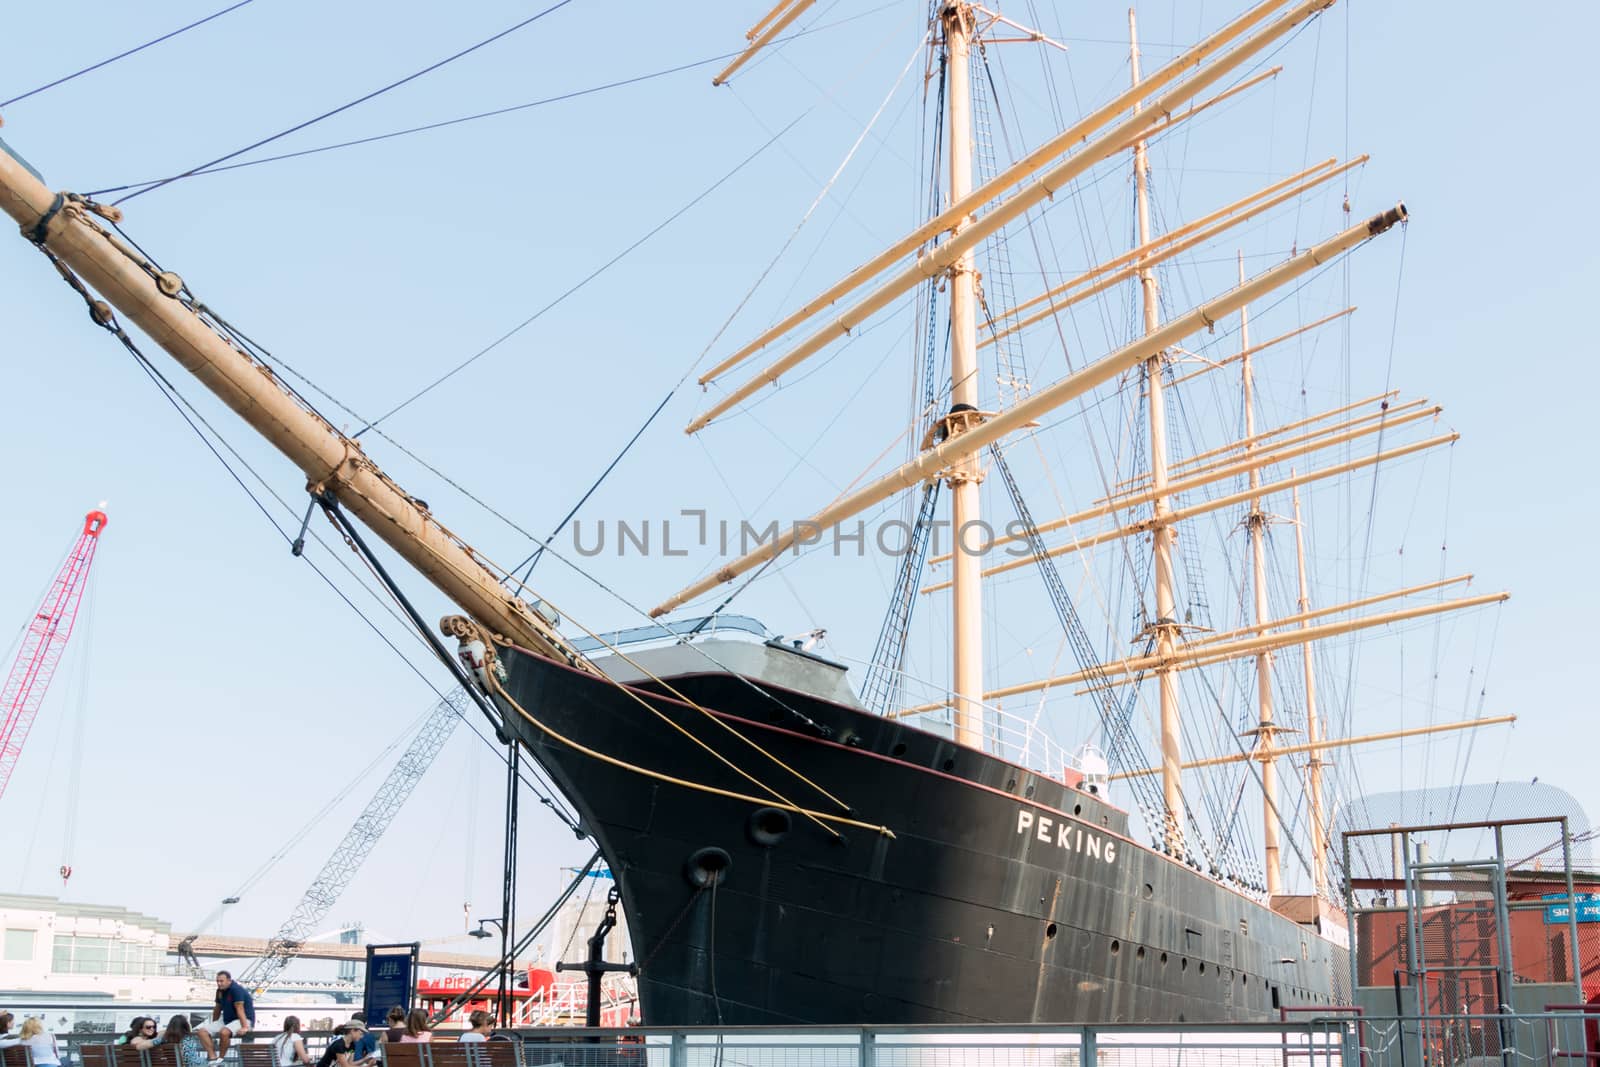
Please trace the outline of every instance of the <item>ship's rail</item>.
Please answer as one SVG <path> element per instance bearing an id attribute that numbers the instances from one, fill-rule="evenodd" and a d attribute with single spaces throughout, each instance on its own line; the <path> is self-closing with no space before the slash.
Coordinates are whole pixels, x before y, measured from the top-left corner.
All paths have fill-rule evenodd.
<path id="1" fill-rule="evenodd" d="M 998 705 L 981 703 L 983 748 L 990 754 L 1045 776 L 1059 780 L 1077 776 L 1082 769 L 1076 752 L 1068 749 L 1051 736 L 1045 716 L 1015 714 Z M 902 672 L 902 701 L 909 706 L 954 700 L 949 690 Z M 908 717 L 907 722 L 929 732 L 953 735 L 953 710 L 949 705 Z"/>

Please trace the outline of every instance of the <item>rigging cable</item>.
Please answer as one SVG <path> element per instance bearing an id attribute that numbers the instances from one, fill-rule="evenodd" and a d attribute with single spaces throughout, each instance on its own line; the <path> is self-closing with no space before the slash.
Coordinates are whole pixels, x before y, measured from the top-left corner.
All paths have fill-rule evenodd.
<path id="1" fill-rule="evenodd" d="M 570 4 L 574 0 L 558 0 L 555 3 L 499 32 L 397 80 L 323 113 L 183 172 L 156 181 L 117 200 L 118 204 L 155 190 L 273 142 L 359 105 L 443 67 L 515 32 Z"/>
<path id="2" fill-rule="evenodd" d="M 288 544 L 293 540 L 219 450 L 212 437 L 287 510 L 291 510 L 262 477 L 193 406 L 135 344 L 106 305 L 95 301 L 74 273 L 41 243 L 39 248 L 53 264 L 66 282 L 84 299 L 90 310 L 93 321 L 118 339 L 157 388 L 195 433 L 273 528 Z M 446 696 L 369 616 L 310 557 L 303 557 L 316 574 L 442 701 Z M 548 794 L 556 792 L 542 782 L 536 784 L 524 778 L 523 782 L 555 816 L 577 834 L 579 829 L 576 818 L 559 807 Z M 468 721 L 468 726 L 485 745 L 494 748 L 491 742 Z M 354 578 L 353 572 L 335 554 L 334 559 Z M 425 630 L 420 637 L 426 642 L 429 635 Z"/>
<path id="3" fill-rule="evenodd" d="M 611 461 L 534 552 L 510 570 L 508 576 L 526 568 L 521 579 L 522 585 L 527 582 L 543 553 L 623 459 L 669 403 L 677 391 L 678 385 L 674 385 Z"/>
<path id="4" fill-rule="evenodd" d="M 753 161 L 804 117 L 803 113 L 795 120 L 692 200 L 571 288 L 408 399 L 376 418 L 368 419 L 243 333 L 212 309 L 197 301 L 191 302 L 191 309 L 211 321 L 237 343 L 263 361 L 280 367 L 363 426 L 353 437 L 371 430 L 442 481 L 531 542 L 539 543 L 537 536 L 495 508 L 483 499 L 378 427 L 381 423 L 498 346 L 572 295 L 666 227 Z M 686 371 L 669 392 L 663 407 L 693 371 Z M 315 412 L 317 407 L 295 390 L 295 395 Z M 144 253 L 118 226 L 117 231 L 142 254 Z M 609 467 L 601 476 L 601 481 L 611 472 Z"/>
<path id="5" fill-rule="evenodd" d="M 439 650 L 442 646 L 432 632 L 420 624 L 419 617 L 413 608 L 400 591 L 397 585 L 389 576 L 386 571 L 379 562 L 365 546 L 358 534 L 354 533 L 353 528 L 340 514 L 335 524 L 341 531 L 344 538 L 351 548 L 357 551 L 374 576 L 411 621 L 412 627 L 416 629 L 418 634 L 437 655 L 442 655 Z M 110 313 L 109 309 L 105 309 L 103 305 L 92 305 L 96 310 L 96 321 L 99 322 L 118 336 L 147 366 L 153 372 L 158 376 L 160 371 L 155 371 L 153 367 L 148 365 L 148 361 L 144 361 L 144 357 L 138 351 L 126 334 L 115 321 L 114 316 Z M 829 732 L 806 716 L 786 704 L 780 699 L 748 680 L 741 677 L 741 679 L 748 686 L 769 699 L 799 720 L 803 722 L 821 734 L 825 735 Z M 48 249 L 41 246 L 41 248 L 57 265 L 64 278 L 78 291 L 88 299 L 88 294 L 82 287 L 81 283 L 69 270 L 65 269 Z M 757 781 L 739 768 L 735 767 L 703 742 L 684 731 L 675 724 L 671 724 L 689 736 L 714 756 L 720 759 L 739 773 L 743 774 L 752 781 Z M 795 773 L 780 761 L 775 759 L 768 753 L 758 745 L 748 739 L 743 737 L 730 729 L 730 731 L 750 745 L 763 755 L 767 756 L 785 770 L 790 770 L 790 773 Z M 687 698 L 682 697 L 682 695 L 668 685 L 652 675 L 647 671 L 643 672 L 667 688 L 675 696 L 679 697 L 687 702 L 703 713 L 709 715 L 707 711 Z M 812 786 L 822 792 L 824 796 L 838 804 L 842 807 L 848 808 L 848 806 L 837 800 L 813 783 L 807 780 L 803 776 L 799 776 L 803 782 Z M 334 519 L 334 516 L 330 509 L 337 502 L 325 499 L 317 501 L 323 505 L 325 511 L 329 514 L 330 520 Z M 499 724 L 497 723 L 493 714 L 489 712 L 481 699 L 480 701 L 475 693 L 473 698 L 478 701 L 480 707 L 484 708 L 486 715 L 492 723 L 496 724 L 498 729 Z M 458 665 L 452 660 L 447 660 L 447 665 L 458 677 L 462 676 Z M 181 394 L 177 394 L 177 392 L 163 376 L 161 381 L 166 383 L 172 394 L 181 398 Z M 547 797 L 540 794 L 540 799 L 554 810 L 554 803 Z M 250 469 L 248 464 L 244 462 L 232 448 L 229 445 L 229 451 L 233 453 L 247 469 Z M 507 578 L 511 578 L 515 580 L 511 573 L 500 568 L 496 568 L 503 575 Z M 223 440 L 220 435 L 213 428 L 206 424 L 208 429 L 220 440 Z M 579 832 L 577 827 L 573 822 L 564 819 L 575 832 Z M 644 703 L 646 707 L 654 713 L 661 714 L 641 699 L 640 703 Z M 593 580 L 592 576 L 588 575 L 579 568 L 573 567 L 582 575 Z M 147 262 L 141 262 L 141 266 L 148 270 L 152 270 L 151 265 Z M 700 650 L 702 656 L 715 662 L 715 660 L 702 650 Z M 612 651 L 617 653 L 622 658 L 627 660 L 626 655 L 621 653 L 613 647 Z M 718 666 L 732 674 L 733 672 L 723 664 L 718 663 Z M 806 813 L 805 809 L 799 807 L 791 804 L 794 809 L 803 813 Z M 206 312 L 207 318 L 218 321 L 210 312 Z M 260 481 L 260 477 L 252 468 L 251 473 Z M 256 500 L 257 506 L 262 509 L 265 515 L 265 510 L 258 500 Z M 233 335 L 235 331 L 230 328 L 226 328 L 229 335 Z M 593 631 L 589 631 L 585 628 L 586 632 L 592 637 L 596 636 Z M 197 414 L 199 412 L 194 412 L 196 416 L 203 423 L 205 420 Z M 192 405 L 188 405 L 186 400 L 184 405 L 188 406 L 190 411 L 194 411 Z M 768 787 L 763 786 L 776 796 L 778 795 Z M 280 527 L 279 532 L 281 536 L 286 536 Z M 636 701 L 640 699 L 629 691 Z M 604 759 L 610 759 L 600 754 L 599 758 Z M 193 306 L 191 301 L 185 301 L 189 306 Z M 283 505 L 283 501 L 279 497 L 279 503 Z M 713 718 L 720 725 L 726 726 Z M 238 480 L 237 474 L 234 474 L 235 479 Z M 696 783 L 688 783 L 693 787 Z M 185 294 L 179 293 L 180 298 Z M 535 787 L 534 792 L 539 793 Z M 104 309 L 102 317 L 101 309 Z M 211 442 L 207 441 L 208 447 Z M 212 452 L 216 453 L 214 447 Z M 269 521 L 272 521 L 269 514 Z M 169 396 L 170 401 L 173 396 Z M 274 521 L 275 528 L 277 523 Z M 233 473 L 230 467 L 230 473 Z M 276 493 L 272 494 L 276 497 Z M 629 659 L 628 662 L 633 663 Z M 583 836 L 580 832 L 579 836 Z"/>
<path id="6" fill-rule="evenodd" d="M 508 331 L 369 423 L 351 437 L 356 438 L 401 411 L 493 350 L 585 286 L 709 196 L 777 142 L 812 111 L 808 107 L 719 179 L 621 251 Z"/>
<path id="7" fill-rule="evenodd" d="M 5 107 L 31 97 L 163 42 L 245 6 L 254 0 L 238 0 L 231 5 L 170 32 L 64 76 L 4 101 L 0 101 L 0 107 Z"/>
<path id="8" fill-rule="evenodd" d="M 197 169 L 191 177 L 217 174 L 267 163 L 279 162 L 378 142 L 514 113 L 629 86 L 718 63 L 742 53 L 731 52 L 683 64 L 530 101 L 349 140 L 217 166 L 207 166 Z M 811 34 L 834 28 L 881 11 L 893 5 L 885 4 L 832 22 L 803 29 L 774 41 L 774 47 Z M 163 179 L 148 179 L 97 190 L 98 194 L 121 192 L 158 184 Z"/>

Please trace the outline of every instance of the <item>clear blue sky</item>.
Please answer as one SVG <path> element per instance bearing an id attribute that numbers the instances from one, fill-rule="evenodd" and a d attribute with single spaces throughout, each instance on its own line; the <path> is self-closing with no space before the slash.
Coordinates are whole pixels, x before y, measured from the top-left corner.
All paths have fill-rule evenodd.
<path id="1" fill-rule="evenodd" d="M 804 24 L 826 26 L 714 91 L 706 68 L 445 130 L 182 182 L 129 203 L 128 231 L 213 307 L 360 413 L 382 411 L 533 313 L 711 184 L 803 111 L 805 119 L 711 197 L 582 291 L 385 426 L 391 434 L 530 531 L 544 534 L 696 358 L 785 239 L 914 53 L 924 4 L 820 3 Z M 1583 316 L 1597 279 L 1595 216 L 1578 203 L 1594 160 L 1581 134 L 1597 15 L 1591 5 L 1564 4 L 1537 20 L 1346 0 L 1274 57 L 1288 68 L 1277 84 L 1153 151 L 1163 226 L 1331 155 L 1373 154 L 1352 192 L 1358 215 L 1405 198 L 1415 219 L 1403 238 L 1364 252 L 1353 269 L 1355 397 L 1394 387 L 1439 401 L 1464 440 L 1445 458 L 1381 484 L 1385 524 L 1371 552 L 1372 588 L 1435 577 L 1446 542 L 1449 568 L 1515 594 L 1500 612 L 1408 634 L 1398 659 L 1373 644 L 1360 663 L 1397 692 L 1472 715 L 1486 679 L 1485 713 L 1523 717 L 1478 741 L 1466 778 L 1554 781 L 1600 814 L 1587 727 L 1595 581 L 1586 550 L 1597 517 L 1586 447 L 1596 376 Z M 0 243 L 5 388 L 0 389 L 0 446 L 9 458 L 8 507 L 0 509 L 0 620 L 8 634 L 28 613 L 88 507 L 107 499 L 111 522 L 97 570 L 72 895 L 195 923 L 432 702 L 432 692 L 289 552 L 224 472 L 34 251 L 15 238 Z M 181 171 L 391 81 L 539 9 L 503 0 L 441 6 L 259 0 L 211 25 L 9 108 L 1 135 L 59 188 L 94 189 Z M 903 419 L 911 324 L 902 311 L 748 417 L 689 442 L 678 432 L 701 401 L 687 386 L 585 515 L 615 519 L 671 515 L 684 506 L 792 519 L 831 497 L 894 440 Z M 764 3 L 705 10 L 580 1 L 460 62 L 282 142 L 294 150 L 535 100 L 731 51 Z M 440 937 L 498 908 L 499 780 L 489 751 L 459 734 L 330 921 L 356 917 L 393 937 Z M 901 233 L 917 215 L 920 57 L 832 194 L 714 352 L 735 342 Z M 46 7 L 14 10 L 0 52 L 0 100 L 209 12 L 208 3 L 81 4 L 69 29 Z M 67 664 L 0 810 L 8 854 L 30 860 L 2 889 L 51 892 L 63 844 L 77 667 Z M 869 656 L 889 569 L 881 560 L 830 569 L 807 562 L 739 603 L 779 632 L 826 626 L 837 655 Z M 1068 42 L 1072 52 L 1046 61 L 1068 115 L 1124 84 L 1125 7 L 1103 4 L 1005 12 Z M 228 932 L 273 930 L 364 799 L 361 787 L 226 918 Z M 372 455 L 495 560 L 521 558 L 529 542 L 383 442 Z M 635 605 L 648 606 L 707 567 L 705 558 L 599 558 L 590 570 Z M 553 822 L 534 819 L 523 846 L 525 914 L 587 850 Z M 1240 5 L 1158 3 L 1140 8 L 1148 68 Z M 534 585 L 594 628 L 634 625 L 638 616 L 573 571 L 546 561 Z M 1338 224 L 1337 192 L 1239 238 L 1256 268 Z M 1126 168 L 1119 160 L 1078 202 L 1099 256 L 1127 247 Z M 1376 753 L 1364 783 L 1374 791 L 1454 774 L 1456 744 Z M 1006 45 L 996 62 L 1018 69 L 1016 137 L 1033 145 L 1054 127 L 1030 45 Z M 276 490 L 297 505 L 303 479 L 208 400 L 202 406 Z M 1314 347 L 1263 368 L 1263 393 L 1293 410 Z M 1226 282 L 1233 245 L 1170 286 L 1173 309 Z M 1126 293 L 1078 326 L 1083 359 L 1125 328 Z M 1332 308 L 1333 282 L 1261 318 L 1263 335 Z M 370 598 L 362 605 L 438 686 L 448 681 Z M 1331 597 L 1355 548 L 1330 541 L 1317 549 Z M 1362 730 L 1390 721 L 1377 680 L 1356 702 Z M 990 662 L 1011 681 L 1021 668 L 1001 634 Z M 1061 354 L 1042 346 L 1036 380 L 1060 376 Z M 1036 291 L 1014 241 L 1018 296 Z M 413 582 L 427 619 L 448 606 Z M 1082 246 L 1069 244 L 1063 263 L 1088 265 Z"/>

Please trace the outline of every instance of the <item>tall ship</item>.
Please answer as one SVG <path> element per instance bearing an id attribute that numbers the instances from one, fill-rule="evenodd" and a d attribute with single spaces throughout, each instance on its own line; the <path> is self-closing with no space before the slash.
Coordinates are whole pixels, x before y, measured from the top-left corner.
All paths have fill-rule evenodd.
<path id="1" fill-rule="evenodd" d="M 1003 144 L 992 52 L 1059 48 L 1041 29 L 978 4 L 937 0 L 909 70 L 923 72 L 925 217 L 914 229 L 699 372 L 707 395 L 688 433 L 744 418 L 755 399 L 813 372 L 848 392 L 854 370 L 820 363 L 893 308 L 915 323 L 908 417 L 895 444 L 861 430 L 864 469 L 833 499 L 767 531 L 751 520 L 705 554 L 704 576 L 614 629 L 586 628 L 466 542 L 297 387 L 296 379 L 122 233 L 119 208 L 50 188 L 16 150 L 0 151 L 0 200 L 23 234 L 85 299 L 95 321 L 143 356 L 134 326 L 305 472 L 310 502 L 364 558 L 466 690 L 559 788 L 617 880 L 647 1025 L 1248 1021 L 1350 1001 L 1349 933 L 1338 899 L 1325 771 L 1331 749 L 1506 720 L 1480 718 L 1371 732 L 1323 728 L 1315 650 L 1341 638 L 1501 602 L 1505 593 L 1460 595 L 1461 576 L 1313 604 L 1299 493 L 1451 444 L 1455 434 L 1431 430 L 1440 408 L 1377 383 L 1270 417 L 1256 366 L 1348 321 L 1349 307 L 1315 308 L 1351 252 L 1400 228 L 1408 212 L 1391 198 L 1359 208 L 1348 181 L 1365 157 L 1318 162 L 1163 229 L 1153 190 L 1152 150 L 1256 92 L 1299 54 L 1287 48 L 1334 0 L 1266 0 L 1156 64 L 1144 64 L 1130 12 L 1127 80 L 1031 149 Z M 783 638 L 729 608 L 749 582 L 780 577 L 792 561 L 836 554 L 842 536 L 895 557 L 873 655 L 853 674 L 815 633 Z M 1013 270 L 1011 260 L 1087 226 L 1128 231 L 1122 250 L 1081 270 Z M 1315 239 L 1235 256 L 1235 228 L 1296 210 L 1335 222 Z M 743 74 L 806 13 L 812 0 L 785 0 L 757 21 L 718 82 Z M 377 539 L 460 608 L 433 626 L 418 617 Z M 1107 293 L 1126 300 L 1094 356 L 1065 341 L 1106 308 Z M 1106 179 L 1128 185 L 1130 210 L 1103 220 L 1085 191 Z M 1061 650 L 1050 670 L 1000 648 L 1032 641 Z M 1046 706 L 1075 714 L 1075 739 L 1050 726 Z M 1271 336 L 1251 327 L 1258 321 L 1299 317 Z M 1191 415 L 1202 401 L 1222 413 L 1207 426 Z M 1236 602 L 1211 609 L 1207 582 Z M 1205 560 L 1233 560 L 1208 580 Z"/>

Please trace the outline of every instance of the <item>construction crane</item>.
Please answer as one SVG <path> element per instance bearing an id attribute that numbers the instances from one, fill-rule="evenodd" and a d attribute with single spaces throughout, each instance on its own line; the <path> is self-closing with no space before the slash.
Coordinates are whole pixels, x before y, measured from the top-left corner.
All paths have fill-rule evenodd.
<path id="1" fill-rule="evenodd" d="M 449 738 L 472 701 L 466 691 L 458 688 L 439 702 L 346 835 L 336 847 L 283 926 L 268 943 L 266 952 L 241 973 L 238 980 L 257 995 L 266 988 L 299 953 L 366 859 Z"/>
<path id="2" fill-rule="evenodd" d="M 0 797 L 4 794 L 27 737 L 73 629 L 99 539 L 109 520 L 103 510 L 95 509 L 86 515 L 81 533 L 59 569 L 23 635 L 17 655 L 0 692 Z M 63 878 L 70 877 L 70 867 L 62 867 Z"/>

